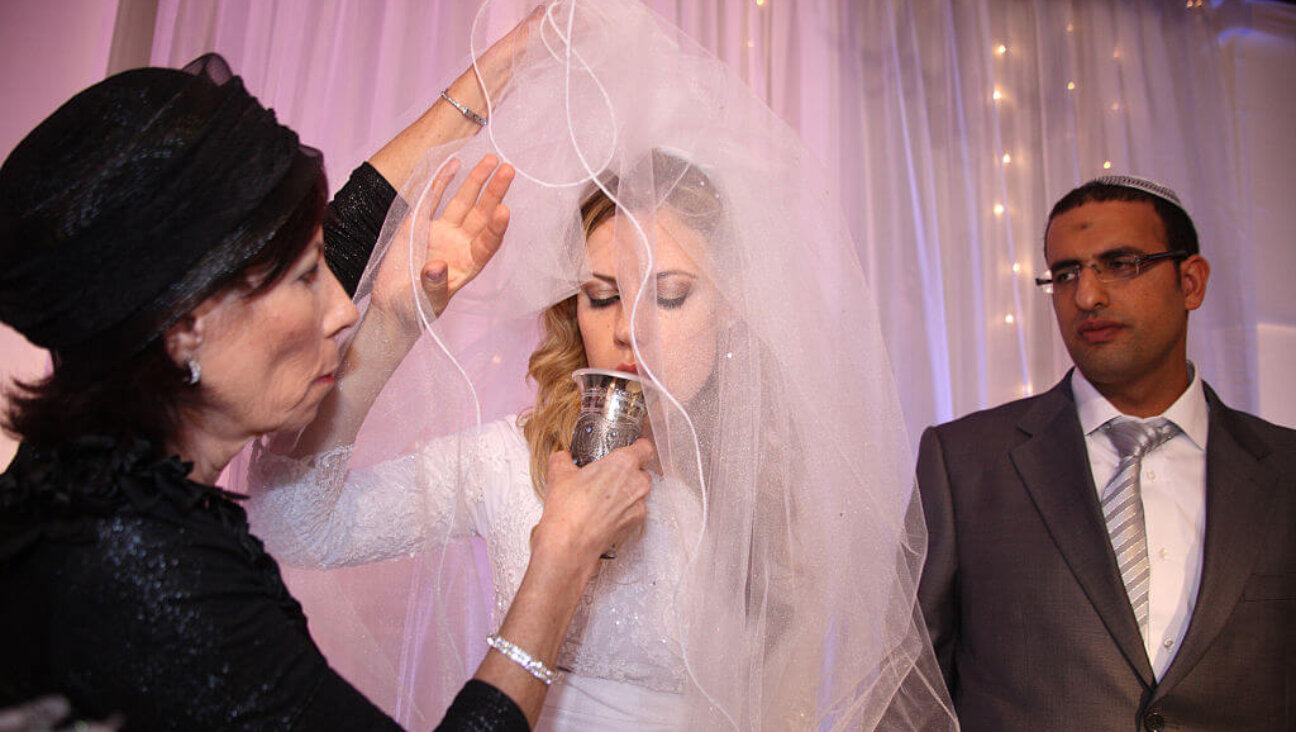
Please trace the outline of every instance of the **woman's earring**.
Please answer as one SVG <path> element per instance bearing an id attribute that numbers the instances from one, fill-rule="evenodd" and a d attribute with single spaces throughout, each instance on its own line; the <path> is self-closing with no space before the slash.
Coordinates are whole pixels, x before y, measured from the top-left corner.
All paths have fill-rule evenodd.
<path id="1" fill-rule="evenodd" d="M 200 382 L 201 376 L 201 369 L 200 365 L 195 358 L 190 357 L 185 362 L 187 373 L 183 383 L 189 386 L 196 386 Z"/>

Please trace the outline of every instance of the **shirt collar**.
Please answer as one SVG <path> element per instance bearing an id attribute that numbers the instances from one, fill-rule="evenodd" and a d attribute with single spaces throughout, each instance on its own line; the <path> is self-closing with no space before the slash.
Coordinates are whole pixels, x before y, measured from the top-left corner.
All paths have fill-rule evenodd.
<path id="1" fill-rule="evenodd" d="M 1175 402 L 1160 415 L 1174 423 L 1200 449 L 1205 450 L 1208 427 L 1208 408 L 1199 372 L 1190 360 L 1188 365 L 1191 376 L 1190 384 Z M 1082 429 L 1086 435 L 1090 435 L 1114 418 L 1122 414 L 1077 370 L 1072 371 L 1071 386 Z"/>

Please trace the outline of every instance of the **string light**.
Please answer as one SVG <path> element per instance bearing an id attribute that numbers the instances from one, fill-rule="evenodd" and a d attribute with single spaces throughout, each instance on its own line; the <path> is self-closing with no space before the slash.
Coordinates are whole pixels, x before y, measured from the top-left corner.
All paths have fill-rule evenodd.
<path id="1" fill-rule="evenodd" d="M 1112 165 L 1111 161 L 1104 161 L 1102 168 L 1106 170 L 1111 169 Z"/>
<path id="2" fill-rule="evenodd" d="M 1020 273 L 1021 269 L 1020 263 L 1014 262 L 1011 268 L 1013 273 L 1016 274 Z"/>
<path id="3" fill-rule="evenodd" d="M 1119 103 L 1113 103 L 1110 107 L 1112 111 L 1119 111 L 1120 107 Z"/>
<path id="4" fill-rule="evenodd" d="M 754 40 L 750 39 L 749 38 L 746 42 L 746 46 L 749 48 L 753 48 L 755 44 Z"/>
<path id="5" fill-rule="evenodd" d="M 1005 165 L 1011 164 L 1012 160 L 1011 155 L 1005 152 L 1002 157 L 1002 163 Z"/>
<path id="6" fill-rule="evenodd" d="M 992 94 L 992 98 L 995 102 L 999 102 L 1003 96 L 1000 90 L 996 88 Z"/>
<path id="7" fill-rule="evenodd" d="M 766 0 L 756 0 L 756 4 L 758 7 L 762 7 L 766 4 Z"/>
<path id="8" fill-rule="evenodd" d="M 1068 91 L 1074 91 L 1076 88 L 1076 83 L 1073 81 L 1069 81 L 1066 87 Z"/>
<path id="9" fill-rule="evenodd" d="M 1113 59 L 1119 59 L 1120 57 L 1120 53 L 1119 49 L 1114 49 L 1112 55 Z"/>
<path id="10" fill-rule="evenodd" d="M 1015 321 L 1014 315 L 1010 313 L 1010 314 L 1005 315 L 1004 320 L 1005 324 L 1013 324 Z"/>
<path id="11" fill-rule="evenodd" d="M 1006 53 L 1007 49 L 1006 45 L 1000 44 L 996 47 L 995 52 L 999 55 L 1003 55 Z"/>
<path id="12" fill-rule="evenodd" d="M 1004 214 L 1005 209 L 1004 205 L 1000 203 L 996 203 L 993 208 L 993 211 L 996 216 L 1000 216 Z"/>
<path id="13" fill-rule="evenodd" d="M 1068 23 L 1066 27 L 1066 32 L 1070 33 L 1074 31 L 1074 25 L 1070 23 Z"/>

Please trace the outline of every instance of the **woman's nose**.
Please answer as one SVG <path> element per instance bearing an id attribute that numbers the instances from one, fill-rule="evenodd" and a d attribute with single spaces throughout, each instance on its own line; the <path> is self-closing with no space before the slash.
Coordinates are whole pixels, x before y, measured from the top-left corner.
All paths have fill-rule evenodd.
<path id="1" fill-rule="evenodd" d="M 357 322 L 358 318 L 358 310 L 329 268 L 323 267 L 325 278 L 324 288 L 327 301 L 324 322 L 324 329 L 326 337 L 334 337 Z"/>

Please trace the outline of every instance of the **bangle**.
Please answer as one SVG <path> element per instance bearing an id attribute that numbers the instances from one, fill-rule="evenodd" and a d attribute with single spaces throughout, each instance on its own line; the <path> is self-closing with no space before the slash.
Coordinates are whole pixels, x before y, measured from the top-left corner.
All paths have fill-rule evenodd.
<path id="1" fill-rule="evenodd" d="M 551 685 L 559 676 L 556 672 L 520 648 L 496 634 L 491 634 L 485 639 L 488 645 L 514 662 L 547 686 Z"/>
<path id="2" fill-rule="evenodd" d="M 466 118 L 480 126 L 486 126 L 487 119 L 476 113 L 460 102 L 451 97 L 448 93 L 448 88 L 441 92 L 441 98 L 445 100 L 459 111 Z"/>

